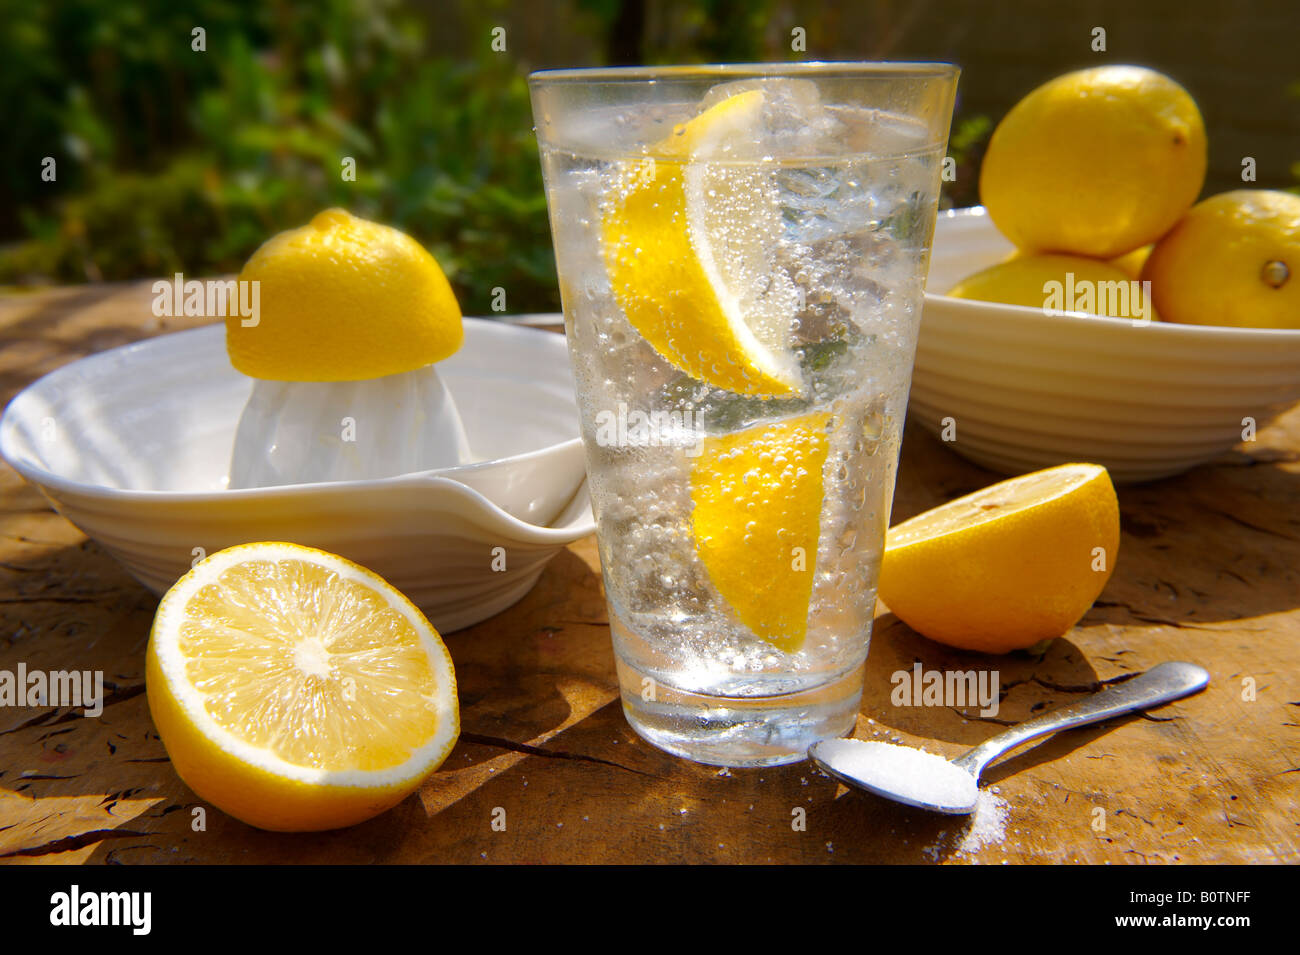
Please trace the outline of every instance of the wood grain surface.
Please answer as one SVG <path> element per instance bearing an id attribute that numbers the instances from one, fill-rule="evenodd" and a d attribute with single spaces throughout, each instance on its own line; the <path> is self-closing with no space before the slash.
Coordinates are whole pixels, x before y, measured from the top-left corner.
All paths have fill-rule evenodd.
<path id="1" fill-rule="evenodd" d="M 921 638 L 883 609 L 875 624 L 857 736 L 907 742 L 952 756 L 1018 721 L 1169 658 L 1198 662 L 1212 673 L 1208 691 L 1150 712 L 1058 735 L 989 769 L 994 811 L 973 821 L 932 816 L 849 790 L 803 764 L 776 769 L 721 771 L 665 756 L 632 734 L 620 710 L 594 538 L 563 550 L 520 604 L 477 626 L 447 636 L 459 681 L 463 736 L 444 767 L 394 811 L 350 830 L 306 835 L 269 834 L 247 827 L 199 801 L 175 775 L 151 723 L 144 694 L 143 654 L 157 601 L 11 470 L 0 465 L 0 669 L 102 669 L 107 699 L 98 719 L 56 708 L 0 707 L 0 859 L 7 863 L 127 863 L 984 862 L 1298 862 L 1300 855 L 1300 415 L 1297 406 L 1231 455 L 1175 479 L 1119 490 L 1124 534 L 1114 576 L 1085 620 L 1040 656 L 989 657 L 953 651 Z M 148 282 L 60 289 L 0 297 L 0 391 L 5 402 L 40 374 L 87 354 L 198 322 L 153 318 Z M 906 432 L 894 521 L 997 480 L 916 428 Z M 997 718 L 980 719 L 975 708 L 894 707 L 890 675 L 919 661 L 927 669 L 997 669 L 1003 694 Z"/>

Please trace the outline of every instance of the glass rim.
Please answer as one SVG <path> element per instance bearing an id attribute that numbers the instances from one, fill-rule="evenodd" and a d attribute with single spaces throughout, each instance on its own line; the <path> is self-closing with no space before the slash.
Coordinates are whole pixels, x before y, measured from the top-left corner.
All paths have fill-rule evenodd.
<path id="1" fill-rule="evenodd" d="M 960 67 L 956 64 L 939 61 L 864 60 L 860 61 L 807 61 L 752 63 L 724 63 L 689 65 L 595 67 L 550 69 L 531 72 L 526 79 L 531 86 L 552 83 L 639 83 L 663 80 L 696 80 L 711 77 L 755 78 L 771 76 L 809 75 L 830 78 L 947 78 L 959 75 Z"/>

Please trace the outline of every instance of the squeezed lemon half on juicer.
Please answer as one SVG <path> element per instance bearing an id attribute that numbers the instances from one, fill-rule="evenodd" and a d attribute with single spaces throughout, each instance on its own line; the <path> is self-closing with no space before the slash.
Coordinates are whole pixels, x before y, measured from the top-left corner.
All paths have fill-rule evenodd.
<path id="1" fill-rule="evenodd" d="M 379 478 L 461 464 L 471 460 L 469 444 L 451 393 L 436 371 L 436 364 L 459 350 L 464 336 L 461 313 L 449 283 L 433 256 L 411 237 L 391 227 L 361 219 L 339 208 L 317 214 L 308 225 L 274 235 L 251 256 L 238 279 L 259 284 L 260 313 L 251 321 L 234 313 L 226 317 L 227 349 L 234 368 L 256 380 L 235 437 L 229 486 L 236 488 Z"/>

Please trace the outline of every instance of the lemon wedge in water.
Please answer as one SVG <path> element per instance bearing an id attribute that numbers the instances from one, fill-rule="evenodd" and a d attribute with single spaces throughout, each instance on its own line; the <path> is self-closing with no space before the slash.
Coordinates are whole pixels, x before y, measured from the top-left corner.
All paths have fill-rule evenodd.
<path id="1" fill-rule="evenodd" d="M 701 454 L 692 467 L 693 529 L 699 556 L 719 594 L 729 603 L 742 623 L 760 638 L 787 652 L 796 652 L 805 642 L 820 532 L 820 517 L 824 494 L 823 471 L 829 448 L 829 412 L 816 412 L 705 439 Z"/>
<path id="2" fill-rule="evenodd" d="M 771 263 L 771 251 L 781 238 L 783 223 L 778 193 L 770 171 L 742 158 L 762 120 L 763 90 L 750 90 L 727 97 L 679 127 L 647 157 L 624 164 L 602 213 L 601 232 L 604 263 L 615 297 L 631 324 L 657 352 L 678 369 L 717 388 L 757 397 L 788 396 L 799 392 L 801 378 L 788 343 L 799 292 L 789 276 Z"/>

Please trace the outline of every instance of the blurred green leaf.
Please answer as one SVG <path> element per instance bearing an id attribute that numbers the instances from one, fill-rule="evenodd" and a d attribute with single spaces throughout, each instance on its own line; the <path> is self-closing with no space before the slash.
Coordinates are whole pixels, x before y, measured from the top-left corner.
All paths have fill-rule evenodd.
<path id="1" fill-rule="evenodd" d="M 259 5 L 200 0 L 184 5 L 148 0 L 130 7 L 69 0 L 57 5 L 15 5 L 0 39 L 0 53 L 11 66 L 0 80 L 15 135 L 0 144 L 0 160 L 10 172 L 0 190 L 11 218 L 0 229 L 26 238 L 0 249 L 0 282 L 121 279 L 181 272 L 198 275 L 238 271 L 247 256 L 276 231 L 300 225 L 321 209 L 335 204 L 410 232 L 438 255 L 467 314 L 489 313 L 494 287 L 503 287 L 511 311 L 560 308 L 527 87 L 516 63 L 480 48 L 463 61 L 426 56 L 421 21 L 390 0 L 285 0 Z M 53 154 L 59 166 L 56 183 L 41 182 L 39 157 Z M 190 49 L 193 25 L 205 25 L 207 53 Z M 464 1 L 463 16 L 486 18 L 495 7 Z M 341 177 L 343 158 L 355 159 L 355 182 Z"/>

